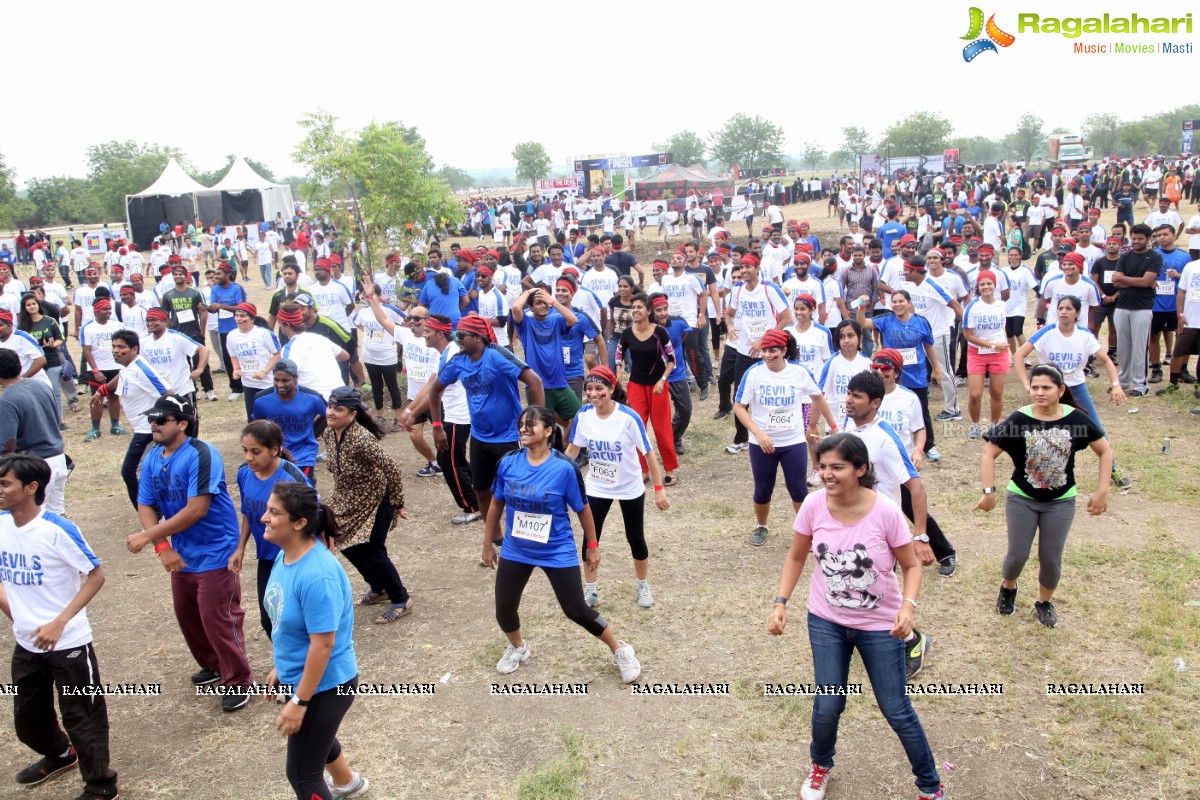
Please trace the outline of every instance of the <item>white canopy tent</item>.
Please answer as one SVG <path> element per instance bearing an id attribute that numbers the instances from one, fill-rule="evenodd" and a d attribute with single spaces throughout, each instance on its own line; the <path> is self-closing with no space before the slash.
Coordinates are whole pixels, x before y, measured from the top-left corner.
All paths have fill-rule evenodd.
<path id="1" fill-rule="evenodd" d="M 240 155 L 234 161 L 224 178 L 208 191 L 237 194 L 248 191 L 257 191 L 262 199 L 262 207 L 265 220 L 273 220 L 280 212 L 285 220 L 290 220 L 294 212 L 294 205 L 290 186 L 283 184 L 275 184 L 258 174 Z"/>
<path id="2" fill-rule="evenodd" d="M 213 193 L 187 174 L 175 159 L 171 158 L 157 180 L 143 191 L 126 197 L 127 227 L 133 240 L 139 247 L 146 248 L 152 239 L 159 234 L 160 223 L 171 225 L 181 222 L 187 223 L 199 218 L 199 197 Z"/>

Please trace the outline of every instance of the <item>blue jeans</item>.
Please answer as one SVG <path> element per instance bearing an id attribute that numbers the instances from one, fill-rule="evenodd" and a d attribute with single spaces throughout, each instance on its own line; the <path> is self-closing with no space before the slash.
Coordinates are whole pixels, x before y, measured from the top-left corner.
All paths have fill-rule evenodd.
<path id="1" fill-rule="evenodd" d="M 809 637 L 813 655 L 815 685 L 847 685 L 852 652 L 857 649 L 868 674 L 878 706 L 897 735 L 908 756 L 918 790 L 932 794 L 941 786 L 933 755 L 918 717 L 906 693 L 906 677 L 904 643 L 892 637 L 888 631 L 865 631 L 846 627 L 809 613 L 807 617 Z M 846 695 L 817 695 L 813 697 L 811 761 L 829 769 L 833 766 L 839 719 L 846 706 Z"/>
<path id="2" fill-rule="evenodd" d="M 1099 429 L 1106 439 L 1108 438 L 1099 416 L 1093 400 L 1085 382 L 1078 385 L 1070 387 L 1074 402 L 1075 407 L 1089 416 Z M 1113 468 L 1116 469 L 1115 451 L 1114 453 Z"/>
<path id="3" fill-rule="evenodd" d="M 266 264 L 260 264 L 259 267 L 261 276 L 267 289 L 271 291 L 272 285 L 273 266 L 270 262 Z"/>
<path id="4" fill-rule="evenodd" d="M 616 351 L 619 339 L 619 336 L 610 336 L 608 340 L 607 349 L 607 359 L 609 368 L 616 371 Z M 627 367 L 629 363 L 628 355 L 626 356 L 625 361 Z"/>

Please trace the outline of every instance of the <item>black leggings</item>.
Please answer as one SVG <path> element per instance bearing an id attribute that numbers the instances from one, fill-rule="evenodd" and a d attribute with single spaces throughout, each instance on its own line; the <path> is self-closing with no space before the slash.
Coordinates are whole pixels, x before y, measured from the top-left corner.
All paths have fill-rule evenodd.
<path id="1" fill-rule="evenodd" d="M 645 493 L 635 498 L 619 500 L 627 539 L 630 546 L 632 558 L 636 561 L 644 561 L 648 559 L 648 549 L 645 538 L 644 517 Z M 615 500 L 608 498 L 595 497 L 588 495 L 588 501 L 591 508 L 598 542 L 602 533 L 604 522 Z M 587 548 L 585 542 L 581 549 L 582 557 L 586 563 Z"/>
<path id="2" fill-rule="evenodd" d="M 325 766 L 339 759 L 342 749 L 336 735 L 341 722 L 353 703 L 357 676 L 339 686 L 315 693 L 310 700 L 299 730 L 287 740 L 285 772 L 298 800 L 332 800 L 332 795 L 324 779 Z"/>
<path id="3" fill-rule="evenodd" d="M 408 602 L 409 594 L 404 586 L 397 570 L 388 555 L 386 548 L 386 539 L 395 510 L 390 503 L 390 499 L 386 494 L 377 511 L 369 541 L 344 548 L 341 552 L 354 566 L 367 583 L 372 592 L 386 592 L 392 604 L 403 604 Z"/>
<path id="4" fill-rule="evenodd" d="M 734 368 L 732 385 L 736 387 L 740 385 L 745 372 L 752 366 L 761 362 L 761 358 L 757 358 L 739 353 L 737 353 Z M 741 444 L 749 443 L 749 431 L 734 414 L 735 432 L 734 443 Z M 734 396 L 736 400 L 736 390 Z"/>
<path id="5" fill-rule="evenodd" d="M 591 635 L 599 637 L 609 626 L 603 616 L 587 605 L 583 594 L 580 567 L 546 567 L 541 567 L 550 582 L 559 604 L 567 618 L 586 629 Z M 501 555 L 495 582 L 496 619 L 504 633 L 511 633 L 521 629 L 518 611 L 522 593 L 534 569 L 534 565 L 508 560 Z"/>
<path id="6" fill-rule="evenodd" d="M 912 392 L 918 396 L 922 410 L 923 420 L 927 436 L 923 452 L 928 453 L 935 445 L 935 433 L 932 420 L 929 409 L 929 386 L 910 389 Z"/>
<path id="7" fill-rule="evenodd" d="M 398 365 L 379 365 L 363 362 L 365 364 L 371 388 L 375 409 L 378 411 L 383 409 L 383 392 L 385 383 L 392 405 L 392 410 L 402 408 L 405 403 L 405 398 L 401 396 L 397 383 Z"/>
<path id="8" fill-rule="evenodd" d="M 682 443 L 684 434 L 688 429 L 693 412 L 691 394 L 687 380 L 669 382 L 668 386 L 673 408 L 672 429 L 675 442 L 677 446 Z"/>
<path id="9" fill-rule="evenodd" d="M 932 515 L 927 512 L 926 534 L 931 538 L 929 543 L 936 559 L 939 563 L 951 556 L 956 555 L 956 551 Z M 911 494 L 905 485 L 901 485 L 901 502 L 902 511 L 909 520 L 913 521 L 913 508 Z"/>

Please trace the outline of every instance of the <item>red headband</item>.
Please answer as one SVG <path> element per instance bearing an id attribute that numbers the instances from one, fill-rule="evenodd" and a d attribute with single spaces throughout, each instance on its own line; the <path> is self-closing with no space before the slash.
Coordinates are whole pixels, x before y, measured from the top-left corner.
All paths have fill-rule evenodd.
<path id="1" fill-rule="evenodd" d="M 331 262 L 329 258 L 322 257 L 315 260 L 314 263 L 314 269 L 320 268 L 321 269 L 329 270 L 331 266 Z"/>
<path id="2" fill-rule="evenodd" d="M 995 286 L 996 282 L 996 275 L 990 270 L 981 270 L 976 277 L 976 285 L 986 279 L 992 281 Z"/>
<path id="3" fill-rule="evenodd" d="M 812 310 L 816 310 L 817 303 L 813 295 L 806 293 L 801 293 L 796 296 L 795 301 L 803 302 Z"/>
<path id="4" fill-rule="evenodd" d="M 569 290 L 573 294 L 578 290 L 574 282 L 569 279 L 561 276 L 556 282 L 556 288 L 563 287 Z"/>
<path id="5" fill-rule="evenodd" d="M 489 342 L 495 342 L 495 334 L 492 325 L 484 318 L 475 314 L 472 314 L 460 319 L 458 327 L 459 331 L 470 333 L 479 336 Z"/>
<path id="6" fill-rule="evenodd" d="M 432 317 L 430 317 L 425 320 L 425 325 L 428 330 L 430 330 L 443 333 L 448 335 L 452 332 L 452 328 L 451 324 L 442 322 Z"/>
<path id="7" fill-rule="evenodd" d="M 159 319 L 163 321 L 169 321 L 169 317 L 166 311 L 158 307 L 154 307 L 147 310 L 146 315 L 146 319 Z"/>
<path id="8" fill-rule="evenodd" d="M 790 339 L 790 335 L 784 331 L 774 328 L 767 331 L 763 336 L 761 340 L 760 349 L 775 348 L 787 349 L 787 346 Z"/>
<path id="9" fill-rule="evenodd" d="M 92 305 L 93 311 L 107 310 L 111 310 L 111 302 L 106 298 L 102 298 L 94 301 Z"/>
<path id="10" fill-rule="evenodd" d="M 664 295 L 660 295 L 653 298 L 651 302 L 652 307 L 656 309 L 662 307 L 669 307 L 669 298 Z"/>
<path id="11" fill-rule="evenodd" d="M 136 290 L 130 285 L 125 285 L 120 288 L 119 293 L 121 295 L 136 295 Z"/>
<path id="12" fill-rule="evenodd" d="M 602 382 L 610 387 L 615 387 L 619 385 L 618 379 L 615 373 L 606 366 L 597 366 L 587 373 L 586 382 Z"/>
<path id="13" fill-rule="evenodd" d="M 748 265 L 756 267 L 760 266 L 760 258 L 752 253 L 746 253 L 741 258 L 739 262 L 742 265 Z"/>
<path id="14" fill-rule="evenodd" d="M 5 309 L 6 310 L 0 310 L 0 320 L 12 325 L 14 320 L 13 314 L 9 311 Z"/>
<path id="15" fill-rule="evenodd" d="M 472 251 L 463 249 L 458 252 L 457 258 L 468 262 L 474 264 L 476 260 L 476 254 Z"/>
<path id="16" fill-rule="evenodd" d="M 903 370 L 903 358 L 901 354 L 898 350 L 891 348 L 885 348 L 877 351 L 873 359 L 873 363 L 880 362 L 886 362 L 898 372 Z"/>
<path id="17" fill-rule="evenodd" d="M 494 270 L 486 265 L 483 265 L 477 268 L 477 276 L 485 276 L 490 278 L 494 276 Z"/>
<path id="18" fill-rule="evenodd" d="M 304 320 L 304 314 L 303 310 L 299 308 L 293 311 L 280 310 L 276 316 L 279 321 L 291 327 L 298 328 L 302 327 Z"/>
<path id="19" fill-rule="evenodd" d="M 256 306 L 249 302 L 243 302 L 236 305 L 236 310 L 244 312 L 253 318 L 257 316 L 257 311 Z"/>

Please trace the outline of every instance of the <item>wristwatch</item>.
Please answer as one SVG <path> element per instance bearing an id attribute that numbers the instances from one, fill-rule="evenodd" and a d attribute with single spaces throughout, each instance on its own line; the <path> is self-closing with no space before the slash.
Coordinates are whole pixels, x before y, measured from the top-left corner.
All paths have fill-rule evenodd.
<path id="1" fill-rule="evenodd" d="M 289 699 L 290 702 L 295 705 L 301 707 L 306 707 L 309 705 L 309 701 L 305 701 L 300 699 L 297 694 L 293 694 Z"/>
<path id="2" fill-rule="evenodd" d="M 988 495 L 995 494 L 997 490 L 995 486 L 990 487 L 984 487 L 982 491 L 983 495 Z"/>
<path id="3" fill-rule="evenodd" d="M 913 536 L 913 541 L 918 542 L 929 543 L 930 537 L 926 534 L 919 535 Z"/>

